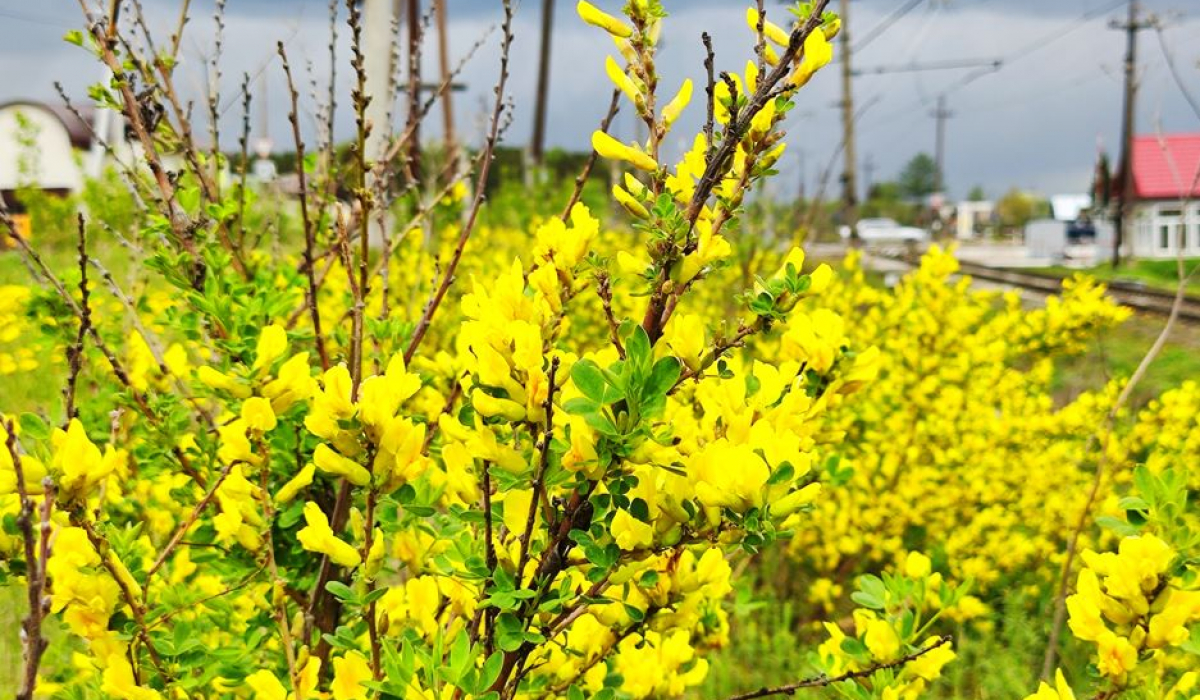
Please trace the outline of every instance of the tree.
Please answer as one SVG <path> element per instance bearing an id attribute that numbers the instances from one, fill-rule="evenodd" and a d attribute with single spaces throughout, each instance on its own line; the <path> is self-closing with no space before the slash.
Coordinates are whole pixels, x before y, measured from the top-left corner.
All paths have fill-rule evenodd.
<path id="1" fill-rule="evenodd" d="M 968 201 L 975 202 L 981 202 L 987 199 L 986 193 L 984 189 L 981 185 L 975 185 L 970 191 L 968 195 Z"/>
<path id="2" fill-rule="evenodd" d="M 1013 188 L 1008 191 L 996 204 L 996 212 L 1002 226 L 1007 229 L 1021 229 L 1030 221 L 1036 218 L 1047 216 L 1049 212 L 1048 202 L 1034 194 Z"/>
<path id="3" fill-rule="evenodd" d="M 932 157 L 924 153 L 919 153 L 910 160 L 901 171 L 898 180 L 902 194 L 907 197 L 915 199 L 923 198 L 933 193 L 936 189 L 937 175 L 937 166 Z"/>

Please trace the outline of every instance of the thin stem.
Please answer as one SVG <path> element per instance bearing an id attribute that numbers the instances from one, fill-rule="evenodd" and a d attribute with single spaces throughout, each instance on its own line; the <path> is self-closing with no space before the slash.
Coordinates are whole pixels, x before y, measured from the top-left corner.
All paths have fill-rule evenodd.
<path id="1" fill-rule="evenodd" d="M 454 279 L 454 275 L 473 230 L 485 196 L 486 184 L 499 134 L 504 108 L 505 89 L 509 75 L 508 68 L 511 44 L 513 39 L 512 24 L 514 15 L 511 0 L 503 0 L 505 16 L 502 27 L 502 45 L 500 63 L 500 76 L 495 89 L 495 99 L 491 117 L 489 134 L 484 149 L 471 208 L 458 238 L 455 249 L 438 285 L 426 305 L 404 355 L 406 366 L 410 363 L 428 330 L 434 315 Z"/>

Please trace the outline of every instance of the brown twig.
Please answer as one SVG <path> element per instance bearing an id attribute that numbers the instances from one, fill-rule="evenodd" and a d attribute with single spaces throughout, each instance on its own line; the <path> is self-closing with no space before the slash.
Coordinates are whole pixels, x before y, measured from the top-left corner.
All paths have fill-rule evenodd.
<path id="1" fill-rule="evenodd" d="M 596 291 L 601 300 L 609 331 L 610 340 L 617 351 L 620 359 L 625 360 L 626 352 L 620 339 L 620 325 L 615 317 L 612 304 L 611 278 L 606 270 L 596 273 Z"/>
<path id="2" fill-rule="evenodd" d="M 217 491 L 231 472 L 233 468 L 239 462 L 230 462 L 221 472 L 204 495 L 193 508 L 190 514 L 179 526 L 163 548 L 153 564 L 147 572 L 148 579 L 154 575 L 165 563 L 183 538 L 215 495 Z"/>
<path id="3" fill-rule="evenodd" d="M 456 244 L 454 251 L 438 285 L 427 302 L 404 354 L 405 365 L 410 364 L 432 321 L 434 315 L 454 279 L 454 275 L 473 230 L 485 196 L 486 184 L 499 134 L 504 108 L 505 87 L 509 76 L 508 69 L 511 45 L 513 39 L 512 26 L 514 13 L 511 0 L 503 0 L 504 16 L 502 31 L 500 66 L 500 76 L 495 89 L 495 99 L 491 118 L 489 135 L 485 144 L 472 204 Z"/>
<path id="4" fill-rule="evenodd" d="M 74 343 L 67 349 L 67 357 L 69 373 L 65 390 L 65 420 L 68 422 L 77 416 L 76 400 L 77 384 L 83 365 L 84 342 L 91 325 L 91 310 L 87 271 L 88 263 L 86 231 L 86 224 L 82 214 L 77 214 L 78 242 L 77 248 L 80 277 L 79 287 L 80 299 L 79 329 Z"/>
<path id="5" fill-rule="evenodd" d="M 554 357 L 551 362 L 548 378 L 548 386 L 547 397 L 543 404 L 545 416 L 545 427 L 540 440 L 536 447 L 540 453 L 539 461 L 534 473 L 531 486 L 532 494 L 524 529 L 520 539 L 520 551 L 516 573 L 518 584 L 522 581 L 526 565 L 529 559 L 529 553 L 536 516 L 544 483 L 544 477 L 549 465 L 553 432 L 553 414 L 556 389 L 556 377 L 560 362 L 558 357 Z"/>
<path id="6" fill-rule="evenodd" d="M 305 303 L 310 315 L 315 337 L 314 341 L 323 372 L 331 367 L 322 329 L 318 300 L 319 286 L 316 279 L 314 253 L 316 244 L 314 223 L 310 218 L 308 202 L 308 187 L 305 170 L 305 145 L 300 133 L 298 110 L 298 97 L 283 42 L 277 42 L 277 50 L 281 60 L 286 79 L 286 83 L 290 99 L 289 120 L 291 124 L 297 159 L 297 171 L 299 194 L 299 203 L 304 234 L 304 270 L 308 281 Z"/>
<path id="7" fill-rule="evenodd" d="M 71 518 L 72 524 L 83 529 L 89 541 L 99 556 L 102 565 L 117 585 L 127 606 L 130 608 L 137 630 L 135 634 L 140 642 L 145 647 L 158 674 L 163 681 L 168 683 L 173 679 L 167 670 L 160 654 L 151 640 L 145 618 L 146 609 L 144 600 L 138 597 L 118 570 L 113 561 L 116 555 L 112 551 L 110 543 L 95 529 L 94 524 L 81 514 L 72 513 Z M 135 680 L 138 682 L 138 669 L 134 668 Z"/>
<path id="8" fill-rule="evenodd" d="M 823 674 L 792 683 L 774 687 L 764 687 L 757 690 L 731 696 L 725 700 L 748 700 L 775 695 L 792 695 L 798 690 L 825 687 L 845 681 L 868 677 L 879 671 L 899 667 L 919 658 L 951 642 L 951 636 L 942 636 L 933 644 L 895 660 L 883 663 L 875 664 L 867 668 L 830 677 Z"/>
<path id="9" fill-rule="evenodd" d="M 21 684 L 16 695 L 16 700 L 32 700 L 37 683 L 38 668 L 48 643 L 42 634 L 42 620 L 48 611 L 49 601 L 44 594 L 46 583 L 46 562 L 48 557 L 49 513 L 53 499 L 52 487 L 47 486 L 44 493 L 39 537 L 35 537 L 32 520 L 34 505 L 26 486 L 21 456 L 17 448 L 16 429 L 12 420 L 7 420 L 4 427 L 7 434 L 5 447 L 12 461 L 18 497 L 20 504 L 17 521 L 24 547 L 28 606 L 28 614 L 23 618 L 21 630 L 23 669 Z"/>
<path id="10" fill-rule="evenodd" d="M 593 149 L 589 154 L 581 171 L 575 180 L 573 191 L 560 217 L 564 222 L 568 221 L 572 210 L 581 197 L 584 187 L 598 156 L 597 152 Z M 609 108 L 601 122 L 599 130 L 604 133 L 608 132 L 614 119 L 619 111 L 621 93 L 620 89 L 614 89 L 611 98 Z"/>

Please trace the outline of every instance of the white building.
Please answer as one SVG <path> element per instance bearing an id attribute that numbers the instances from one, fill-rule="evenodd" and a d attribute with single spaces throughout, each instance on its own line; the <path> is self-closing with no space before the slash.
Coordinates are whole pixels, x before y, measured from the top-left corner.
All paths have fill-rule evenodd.
<path id="1" fill-rule="evenodd" d="M 1135 258 L 1174 258 L 1181 247 L 1184 256 L 1200 257 L 1200 189 L 1195 181 L 1200 163 L 1200 133 L 1160 136 L 1140 136 L 1134 139 L 1132 166 L 1135 196 L 1132 220 L 1132 236 L 1127 239 L 1126 248 Z M 1189 200 L 1185 212 L 1183 200 Z"/>

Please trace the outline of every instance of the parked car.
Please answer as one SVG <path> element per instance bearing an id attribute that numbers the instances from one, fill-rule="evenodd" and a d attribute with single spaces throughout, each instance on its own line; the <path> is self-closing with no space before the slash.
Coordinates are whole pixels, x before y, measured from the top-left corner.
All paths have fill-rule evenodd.
<path id="1" fill-rule="evenodd" d="M 867 242 L 927 242 L 930 237 L 929 232 L 921 228 L 902 226 L 893 219 L 885 218 L 867 218 L 859 221 L 856 228 L 860 240 Z M 844 239 L 850 239 L 850 227 L 842 226 L 839 231 L 839 235 Z"/>

